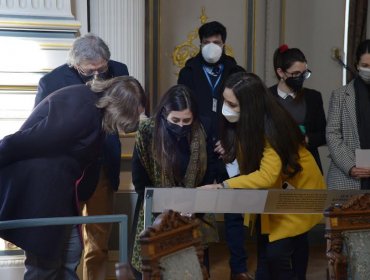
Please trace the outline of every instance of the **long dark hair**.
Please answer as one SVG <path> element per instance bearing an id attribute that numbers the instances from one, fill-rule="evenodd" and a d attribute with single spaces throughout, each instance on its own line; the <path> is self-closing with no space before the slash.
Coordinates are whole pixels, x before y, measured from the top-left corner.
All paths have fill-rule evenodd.
<path id="1" fill-rule="evenodd" d="M 176 149 L 177 145 L 176 140 L 169 132 L 165 125 L 168 115 L 173 111 L 182 111 L 188 109 L 193 113 L 193 119 L 192 126 L 199 126 L 199 123 L 195 103 L 190 94 L 190 89 L 183 85 L 177 85 L 170 88 L 163 96 L 154 115 L 154 120 L 153 145 L 152 149 L 154 158 L 161 167 L 164 170 L 169 174 L 174 175 L 177 182 L 181 181 L 180 174 L 180 164 L 177 158 L 177 151 Z"/>
<path id="2" fill-rule="evenodd" d="M 278 154 L 282 162 L 282 172 L 289 177 L 293 176 L 301 170 L 298 152 L 299 148 L 304 142 L 303 136 L 298 127 L 290 115 L 279 105 L 274 96 L 270 94 L 268 90 L 260 78 L 256 74 L 239 72 L 230 76 L 225 83 L 225 87 L 232 90 L 239 103 L 240 109 L 240 120 L 236 123 L 230 123 L 223 117 L 223 122 L 221 139 L 225 152 L 225 161 L 229 162 L 237 157 L 241 174 L 248 174 L 259 169 L 265 146 L 267 141 Z"/>
<path id="3" fill-rule="evenodd" d="M 370 40 L 368 39 L 363 41 L 358 45 L 358 46 L 356 50 L 355 64 L 355 68 L 357 69 L 359 62 L 363 54 L 370 53 Z"/>

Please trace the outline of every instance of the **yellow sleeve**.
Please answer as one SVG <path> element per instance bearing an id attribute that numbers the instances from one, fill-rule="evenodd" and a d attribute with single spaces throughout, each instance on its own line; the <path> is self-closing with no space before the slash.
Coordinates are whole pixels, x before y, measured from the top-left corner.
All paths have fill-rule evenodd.
<path id="1" fill-rule="evenodd" d="M 279 156 L 273 148 L 267 143 L 264 149 L 259 170 L 258 170 L 247 175 L 243 175 L 233 178 L 226 180 L 226 182 L 230 188 L 268 188 L 281 186 L 281 174 L 282 164 Z"/>

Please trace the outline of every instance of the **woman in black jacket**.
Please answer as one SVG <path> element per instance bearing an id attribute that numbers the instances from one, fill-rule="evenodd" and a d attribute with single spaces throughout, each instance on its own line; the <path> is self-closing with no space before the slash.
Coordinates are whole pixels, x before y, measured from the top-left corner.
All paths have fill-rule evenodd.
<path id="1" fill-rule="evenodd" d="M 321 93 L 315 90 L 302 87 L 304 81 L 310 77 L 311 73 L 307 66 L 307 61 L 302 51 L 297 48 L 290 48 L 286 45 L 282 45 L 274 52 L 274 68 L 278 83 L 270 88 L 271 93 L 276 97 L 278 101 L 290 114 L 296 122 L 304 135 L 308 150 L 311 152 L 321 170 L 322 168 L 318 151 L 318 147 L 326 144 L 325 134 L 326 120 Z"/>

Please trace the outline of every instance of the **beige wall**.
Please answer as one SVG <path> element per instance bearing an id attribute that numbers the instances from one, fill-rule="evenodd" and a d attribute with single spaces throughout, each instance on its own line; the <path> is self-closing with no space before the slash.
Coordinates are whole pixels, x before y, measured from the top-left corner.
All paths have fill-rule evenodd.
<path id="1" fill-rule="evenodd" d="M 246 27 L 247 1 L 241 0 L 226 1 L 222 0 L 160 0 L 160 19 L 159 34 L 160 32 L 159 45 L 160 50 L 159 57 L 159 94 L 163 94 L 168 88 L 177 83 L 177 73 L 181 70 L 172 63 L 172 52 L 176 46 L 186 41 L 189 33 L 199 27 L 201 24 L 200 18 L 202 7 L 206 8 L 204 9 L 209 21 L 216 20 L 224 24 L 228 32 L 226 43 L 232 47 L 236 59 L 241 66 L 245 67 L 246 63 Z M 199 46 L 199 38 L 193 41 L 194 45 Z"/>

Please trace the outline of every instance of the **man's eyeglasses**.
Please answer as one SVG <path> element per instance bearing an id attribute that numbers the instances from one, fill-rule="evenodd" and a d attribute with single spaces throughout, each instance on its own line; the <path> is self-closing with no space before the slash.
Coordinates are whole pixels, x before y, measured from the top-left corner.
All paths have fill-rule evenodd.
<path id="1" fill-rule="evenodd" d="M 79 73 L 85 76 L 90 76 L 102 74 L 108 71 L 108 64 L 105 65 L 99 68 L 95 69 L 86 69 L 86 70 L 79 66 L 76 67 Z"/>
<path id="2" fill-rule="evenodd" d="M 291 73 L 286 71 L 284 72 L 291 75 L 291 77 L 295 78 L 299 78 L 298 77 L 305 79 L 304 80 L 308 79 L 311 75 L 312 71 L 308 69 L 303 72 L 295 72 Z"/>

